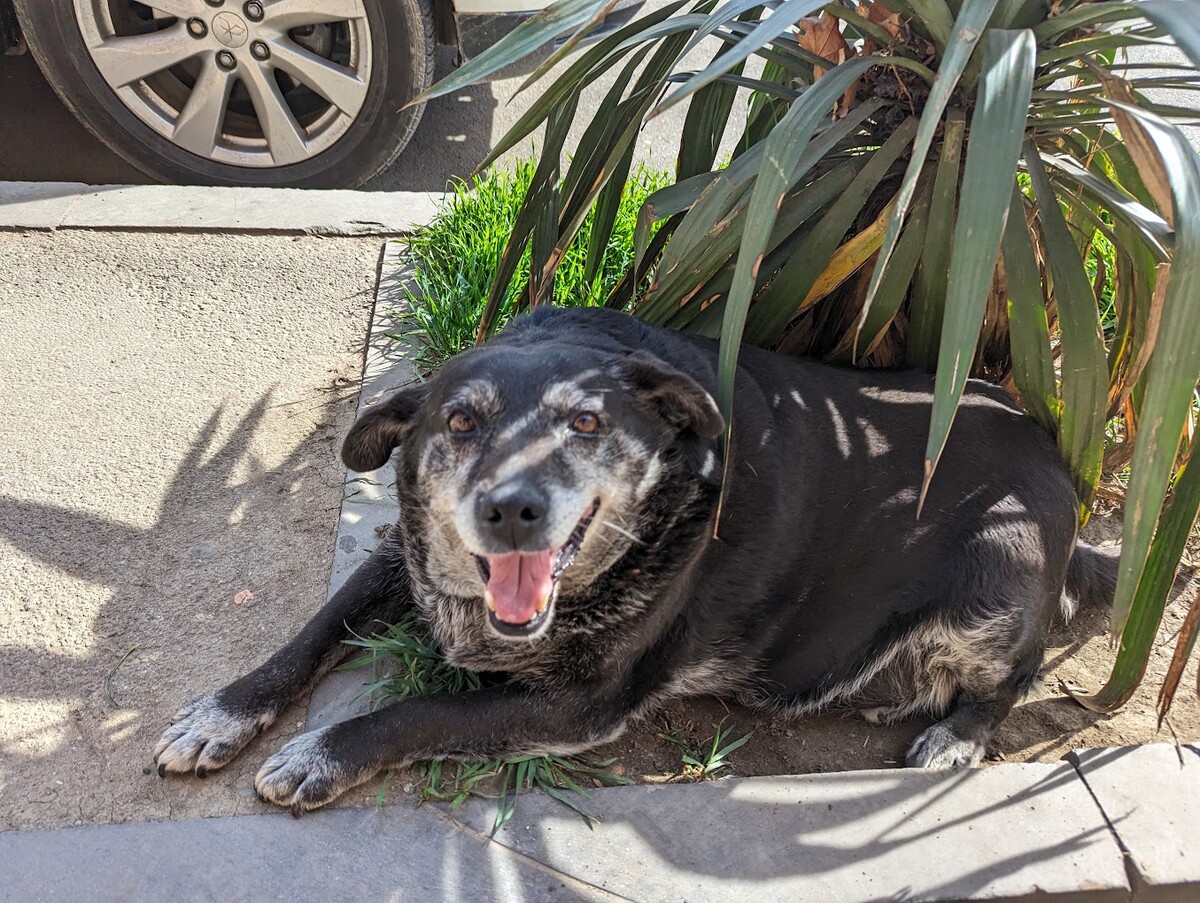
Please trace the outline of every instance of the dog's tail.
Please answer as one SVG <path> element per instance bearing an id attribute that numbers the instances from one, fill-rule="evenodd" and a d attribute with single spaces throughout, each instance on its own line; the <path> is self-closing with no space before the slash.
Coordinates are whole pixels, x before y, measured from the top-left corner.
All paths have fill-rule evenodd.
<path id="1" fill-rule="evenodd" d="M 1119 545 L 1101 549 L 1079 541 L 1069 562 L 1064 591 L 1061 602 L 1064 618 L 1069 621 L 1080 605 L 1087 607 L 1111 604 L 1115 593 L 1121 549 Z"/>

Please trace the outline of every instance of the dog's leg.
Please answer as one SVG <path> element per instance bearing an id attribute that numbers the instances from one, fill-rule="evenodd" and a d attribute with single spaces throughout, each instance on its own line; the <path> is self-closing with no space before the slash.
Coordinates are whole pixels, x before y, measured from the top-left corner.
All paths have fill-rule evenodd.
<path id="1" fill-rule="evenodd" d="M 344 655 L 346 631 L 365 632 L 374 620 L 395 621 L 410 603 L 411 594 L 402 554 L 396 544 L 384 544 L 360 567 L 314 618 L 288 643 L 259 668 L 213 694 L 192 701 L 179 710 L 155 747 L 154 755 L 159 774 L 195 772 L 200 777 L 227 764 L 295 698 L 307 690 Z"/>
<path id="2" fill-rule="evenodd" d="M 965 695 L 959 699 L 950 714 L 921 733 L 911 745 L 906 756 L 905 763 L 908 767 L 947 768 L 971 767 L 979 764 L 992 737 L 1017 700 L 1018 694 L 1005 688 L 997 688 L 997 695 L 986 699 Z"/>
<path id="3" fill-rule="evenodd" d="M 629 707 L 609 697 L 597 698 L 595 688 L 534 693 L 509 684 L 462 694 L 446 694 L 403 700 L 388 708 L 314 731 L 292 740 L 263 764 L 254 781 L 260 798 L 291 809 L 294 816 L 323 805 L 382 770 L 418 760 L 448 757 L 470 759 L 552 752 L 578 752 L 619 736 L 629 715 Z"/>

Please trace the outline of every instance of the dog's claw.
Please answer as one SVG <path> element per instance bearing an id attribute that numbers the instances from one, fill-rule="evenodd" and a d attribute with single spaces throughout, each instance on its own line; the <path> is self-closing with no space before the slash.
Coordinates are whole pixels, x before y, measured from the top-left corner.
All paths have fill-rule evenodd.
<path id="1" fill-rule="evenodd" d="M 273 719 L 274 713 L 246 714 L 232 711 L 220 702 L 217 697 L 207 696 L 193 701 L 179 710 L 155 747 L 154 755 L 160 777 L 165 777 L 169 773 L 183 774 L 193 770 L 200 779 L 206 777 L 208 773 L 224 766 Z"/>
<path id="2" fill-rule="evenodd" d="M 360 768 L 341 761 L 331 749 L 327 740 L 332 728 L 323 728 L 292 739 L 277 753 L 266 760 L 255 777 L 255 790 L 261 800 L 287 808 L 295 818 L 306 811 L 324 806 L 349 789 L 368 779 L 376 772 L 377 768 Z"/>

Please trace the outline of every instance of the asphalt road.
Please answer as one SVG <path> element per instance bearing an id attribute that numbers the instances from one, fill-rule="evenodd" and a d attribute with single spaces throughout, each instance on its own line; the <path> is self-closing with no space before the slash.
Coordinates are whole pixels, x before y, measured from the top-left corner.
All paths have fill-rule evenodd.
<path id="1" fill-rule="evenodd" d="M 0 56 L 0 180 L 76 181 L 94 184 L 147 183 L 147 178 L 110 151 L 75 120 L 47 84 L 31 56 Z M 469 175 L 539 93 L 536 88 L 516 96 L 524 76 L 475 86 L 429 103 L 414 139 L 393 164 L 364 187 L 369 190 L 442 191 L 448 180 Z M 683 105 L 653 120 L 640 138 L 640 157 L 666 167 L 673 164 L 684 113 Z M 589 90 L 581 106 L 571 145 L 590 119 L 586 110 L 599 101 L 612 79 L 599 79 Z M 453 51 L 443 48 L 439 55 L 438 78 L 452 72 Z M 712 55 L 712 48 L 703 44 L 695 53 L 696 64 L 702 65 Z M 646 11 L 666 4 L 667 0 L 648 0 Z M 514 149 L 514 153 L 530 154 L 531 142 Z"/>

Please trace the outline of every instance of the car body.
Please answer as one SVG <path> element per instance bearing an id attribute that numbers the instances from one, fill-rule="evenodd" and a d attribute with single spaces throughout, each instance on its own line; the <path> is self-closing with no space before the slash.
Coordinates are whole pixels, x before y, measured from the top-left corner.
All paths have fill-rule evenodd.
<path id="1" fill-rule="evenodd" d="M 0 49 L 30 51 L 62 101 L 98 138 L 131 164 L 160 181 L 202 184 L 314 187 L 356 187 L 390 165 L 411 138 L 424 110 L 408 102 L 432 84 L 438 46 L 454 47 L 460 62 L 478 55 L 549 4 L 543 0 L 0 0 Z M 620 0 L 591 38 L 612 30 L 632 17 L 643 0 Z M 553 48 L 547 47 L 523 61 L 526 68 L 546 58 Z"/>

